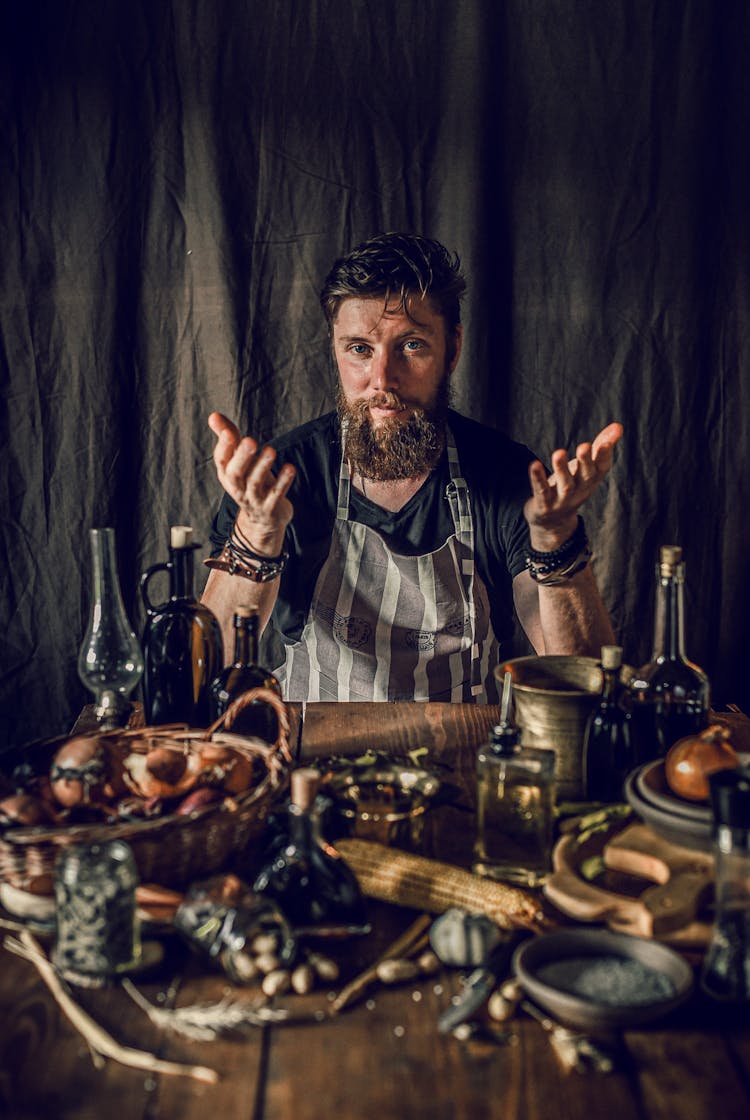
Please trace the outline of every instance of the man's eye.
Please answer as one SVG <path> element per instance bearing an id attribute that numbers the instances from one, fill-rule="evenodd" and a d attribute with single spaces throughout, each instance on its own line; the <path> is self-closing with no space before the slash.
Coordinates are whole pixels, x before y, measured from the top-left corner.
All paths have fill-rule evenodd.
<path id="1" fill-rule="evenodd" d="M 421 340 L 415 339 L 408 339 L 404 344 L 404 349 L 410 352 L 415 352 L 423 348 L 423 344 Z"/>
<path id="2" fill-rule="evenodd" d="M 350 350 L 353 353 L 357 355 L 366 355 L 369 351 L 369 347 L 365 344 L 356 343 L 351 345 Z"/>

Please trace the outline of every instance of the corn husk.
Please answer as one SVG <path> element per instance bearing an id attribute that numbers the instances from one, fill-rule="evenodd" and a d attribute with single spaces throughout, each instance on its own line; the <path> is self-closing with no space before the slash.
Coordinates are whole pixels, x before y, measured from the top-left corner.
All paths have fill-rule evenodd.
<path id="1" fill-rule="evenodd" d="M 534 929 L 542 928 L 548 924 L 535 897 L 523 889 L 484 878 L 452 865 L 369 841 L 349 838 L 337 841 L 336 847 L 355 875 L 364 894 L 369 897 L 432 913 L 442 913 L 453 907 L 486 915 L 501 928 L 508 929 L 523 926 Z"/>

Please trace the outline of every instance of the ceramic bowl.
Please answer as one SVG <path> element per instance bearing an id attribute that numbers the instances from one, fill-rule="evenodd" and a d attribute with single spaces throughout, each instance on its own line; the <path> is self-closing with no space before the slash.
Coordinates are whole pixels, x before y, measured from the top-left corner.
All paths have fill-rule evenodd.
<path id="1" fill-rule="evenodd" d="M 524 943 L 516 952 L 513 959 L 514 972 L 525 991 L 535 1003 L 561 1024 L 593 1033 L 605 1033 L 655 1020 L 671 1012 L 689 997 L 693 988 L 693 971 L 680 955 L 663 944 L 652 940 L 608 931 L 575 929 L 543 934 Z M 633 986 L 640 976 L 643 982 L 638 989 Z"/>
<path id="2" fill-rule="evenodd" d="M 682 813 L 683 800 L 675 798 L 675 802 L 679 802 L 677 807 L 665 807 L 664 799 L 660 802 L 653 800 L 647 788 L 643 794 L 638 778 L 643 768 L 639 768 L 631 773 L 625 781 L 624 788 L 625 799 L 644 822 L 665 839 L 680 846 L 707 852 L 712 851 L 712 819 L 709 811 L 697 818 Z"/>
<path id="3" fill-rule="evenodd" d="M 701 824 L 711 823 L 711 811 L 707 802 L 692 802 L 673 793 L 666 780 L 664 759 L 658 759 L 640 767 L 634 780 L 636 790 L 641 797 L 669 813 L 690 819 Z"/>

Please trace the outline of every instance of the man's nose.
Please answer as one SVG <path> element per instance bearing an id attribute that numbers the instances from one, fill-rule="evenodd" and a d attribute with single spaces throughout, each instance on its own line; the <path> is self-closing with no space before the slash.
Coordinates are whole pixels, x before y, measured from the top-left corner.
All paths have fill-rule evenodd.
<path id="1" fill-rule="evenodd" d="M 370 368 L 371 382 L 372 387 L 382 391 L 398 387 L 398 373 L 397 362 L 393 354 L 385 350 L 381 350 L 374 353 Z"/>

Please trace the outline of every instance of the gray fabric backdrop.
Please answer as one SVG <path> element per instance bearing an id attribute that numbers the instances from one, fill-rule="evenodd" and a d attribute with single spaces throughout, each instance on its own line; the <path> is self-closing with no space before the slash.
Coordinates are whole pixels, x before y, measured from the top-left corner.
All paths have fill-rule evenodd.
<path id="1" fill-rule="evenodd" d="M 456 379 L 457 406 L 549 455 L 619 417 L 627 429 L 610 482 L 589 509 L 599 576 L 628 660 L 642 662 L 651 650 L 654 563 L 659 543 L 683 543 L 688 563 L 688 652 L 711 674 L 716 698 L 750 704 L 746 634 L 750 617 L 749 392 L 749 5 L 741 0 L 303 0 L 25 0 L 4 0 L 0 33 L 0 370 L 2 377 L 0 745 L 63 731 L 86 698 L 74 665 L 90 607 L 89 528 L 115 526 L 125 603 L 139 632 L 144 620 L 135 589 L 140 571 L 165 555 L 170 522 L 191 522 L 204 540 L 219 494 L 210 461 L 209 410 L 219 407 L 265 438 L 331 406 L 333 384 L 316 291 L 333 257 L 375 231 L 400 228 L 435 236 L 460 253 L 472 282 L 465 309 L 467 342 Z"/>

